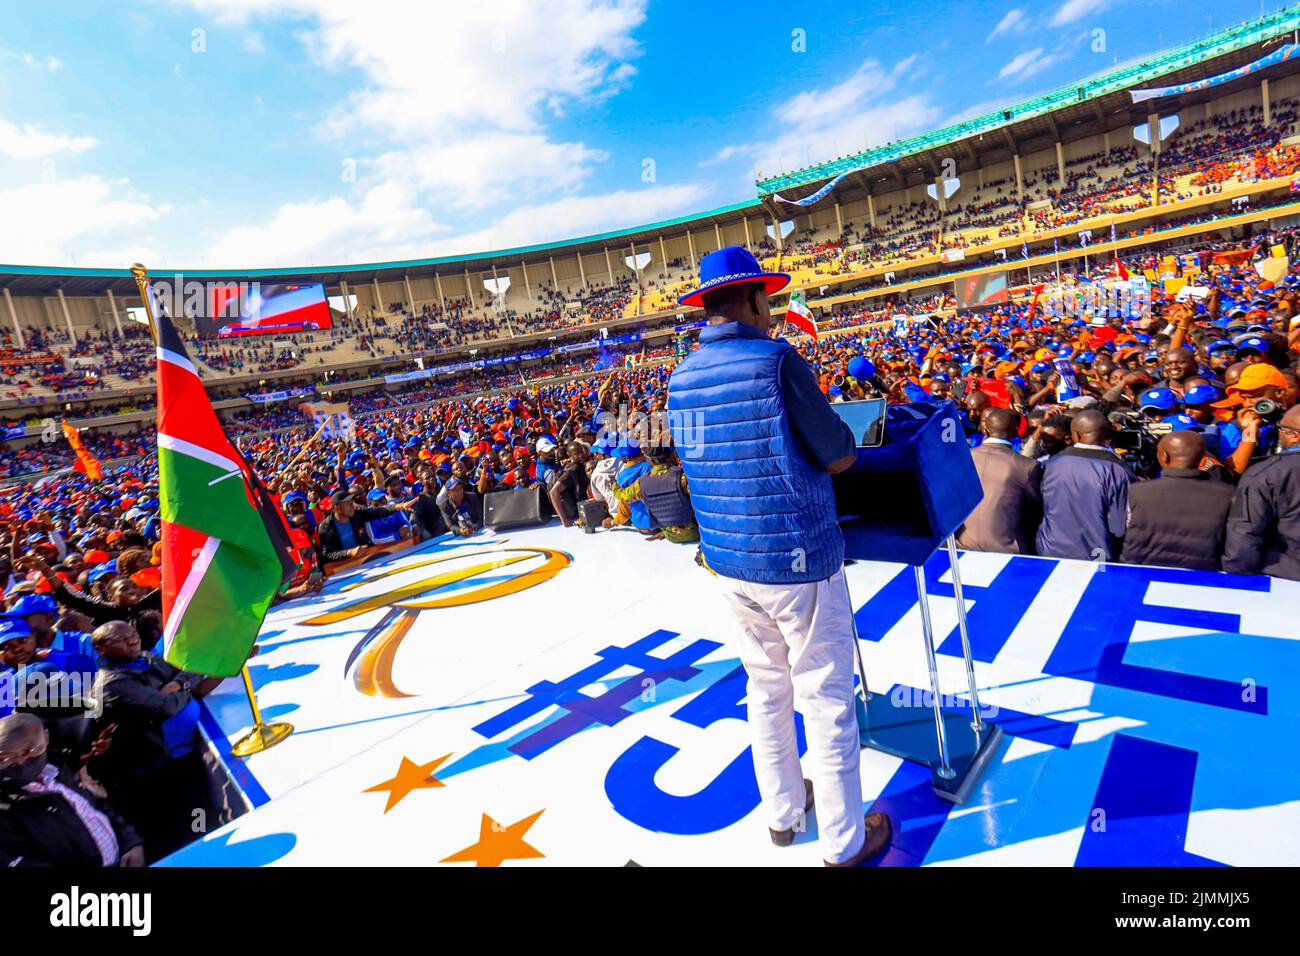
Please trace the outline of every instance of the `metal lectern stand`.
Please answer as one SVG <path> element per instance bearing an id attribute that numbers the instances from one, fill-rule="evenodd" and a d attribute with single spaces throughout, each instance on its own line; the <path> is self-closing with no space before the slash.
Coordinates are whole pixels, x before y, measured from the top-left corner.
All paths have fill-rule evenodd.
<path id="1" fill-rule="evenodd" d="M 854 642 L 860 687 L 856 702 L 861 745 L 930 766 L 935 795 L 959 805 L 965 803 L 1002 738 L 1001 728 L 982 719 L 975 676 L 955 540 L 951 535 L 946 542 L 949 557 L 966 673 L 970 708 L 969 720 L 963 710 L 943 710 L 924 565 L 913 565 L 920 610 L 922 636 L 930 680 L 929 693 L 877 696 L 870 693 L 854 617 Z M 933 725 L 933 738 L 927 727 Z"/>

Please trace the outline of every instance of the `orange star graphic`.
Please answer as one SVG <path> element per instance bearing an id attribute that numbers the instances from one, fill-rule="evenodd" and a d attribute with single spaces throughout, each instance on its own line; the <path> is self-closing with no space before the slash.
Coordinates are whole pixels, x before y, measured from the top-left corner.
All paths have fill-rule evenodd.
<path id="1" fill-rule="evenodd" d="M 433 775 L 433 771 L 451 757 L 450 753 L 426 764 L 417 764 L 403 755 L 397 774 L 393 778 L 368 788 L 362 792 L 388 791 L 389 795 L 384 814 L 390 810 L 407 795 L 415 789 L 442 787 L 446 786 Z"/>
<path id="2" fill-rule="evenodd" d="M 544 854 L 524 841 L 523 836 L 544 811 L 543 809 L 509 826 L 503 826 L 485 813 L 482 817 L 479 841 L 472 845 L 444 859 L 440 862 L 460 862 L 475 861 L 478 867 L 497 867 L 506 859 L 544 858 Z"/>

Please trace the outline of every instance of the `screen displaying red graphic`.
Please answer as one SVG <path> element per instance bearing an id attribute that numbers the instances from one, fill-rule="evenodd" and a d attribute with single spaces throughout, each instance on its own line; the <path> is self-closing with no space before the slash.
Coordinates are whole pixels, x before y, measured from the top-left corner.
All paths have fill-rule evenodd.
<path id="1" fill-rule="evenodd" d="M 1009 299 L 1006 272 L 979 276 L 962 277 L 955 281 L 955 297 L 959 308 L 975 308 L 1006 303 Z"/>
<path id="2" fill-rule="evenodd" d="M 331 313 L 322 283 L 306 284 L 251 284 L 239 286 L 218 286 L 212 290 L 210 318 L 218 337 L 277 334 L 330 329 L 332 324 Z"/>

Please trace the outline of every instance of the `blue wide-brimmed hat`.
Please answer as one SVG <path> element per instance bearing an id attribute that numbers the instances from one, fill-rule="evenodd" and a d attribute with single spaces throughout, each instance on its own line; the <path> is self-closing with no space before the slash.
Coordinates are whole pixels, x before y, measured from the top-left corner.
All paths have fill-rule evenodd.
<path id="1" fill-rule="evenodd" d="M 700 286 L 678 299 L 679 305 L 700 306 L 704 294 L 726 286 L 750 282 L 762 282 L 768 295 L 781 291 L 790 283 L 789 274 L 764 272 L 755 257 L 743 246 L 729 246 L 703 255 L 700 264 Z"/>

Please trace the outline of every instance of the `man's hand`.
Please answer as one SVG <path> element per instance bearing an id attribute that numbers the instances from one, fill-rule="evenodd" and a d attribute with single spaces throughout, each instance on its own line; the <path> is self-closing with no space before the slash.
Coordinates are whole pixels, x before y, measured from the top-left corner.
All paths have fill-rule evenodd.
<path id="1" fill-rule="evenodd" d="M 832 475 L 838 474 L 853 466 L 857 460 L 857 454 L 855 452 L 834 461 L 828 466 L 827 472 Z"/>
<path id="2" fill-rule="evenodd" d="M 354 558 L 359 557 L 364 553 L 365 547 L 359 545 L 349 549 L 348 549 L 346 553 L 349 558 Z"/>
<path id="3" fill-rule="evenodd" d="M 163 694 L 174 694 L 180 692 L 183 686 L 177 681 L 173 680 L 166 683 L 158 691 Z"/>
<path id="4" fill-rule="evenodd" d="M 1258 443 L 1260 426 L 1264 423 L 1262 417 L 1251 408 L 1247 407 L 1240 410 L 1237 417 L 1238 423 L 1242 433 L 1242 442 Z"/>
<path id="5" fill-rule="evenodd" d="M 145 858 L 144 851 L 142 846 L 138 846 L 129 850 L 120 857 L 119 865 L 123 867 L 143 867 L 145 864 Z"/>
<path id="6" fill-rule="evenodd" d="M 83 764 L 94 758 L 102 757 L 109 749 L 112 743 L 112 734 L 118 726 L 115 722 L 105 727 L 90 745 L 89 751 L 80 757 L 80 762 Z"/>

